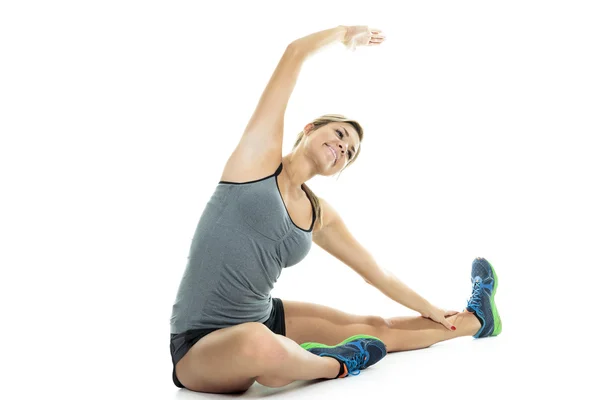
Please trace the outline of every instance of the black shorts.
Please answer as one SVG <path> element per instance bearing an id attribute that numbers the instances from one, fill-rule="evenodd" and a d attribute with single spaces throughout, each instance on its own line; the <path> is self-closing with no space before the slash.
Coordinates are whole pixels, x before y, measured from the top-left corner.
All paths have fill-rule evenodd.
<path id="1" fill-rule="evenodd" d="M 172 378 L 175 385 L 180 388 L 185 388 L 178 379 L 176 375 L 175 368 L 176 364 L 180 361 L 191 347 L 199 340 L 210 333 L 223 328 L 212 328 L 208 329 L 193 329 L 177 334 L 171 334 L 170 347 L 171 355 L 173 366 Z M 273 307 L 269 319 L 263 323 L 275 334 L 286 335 L 284 310 L 282 301 L 278 298 L 272 298 Z"/>

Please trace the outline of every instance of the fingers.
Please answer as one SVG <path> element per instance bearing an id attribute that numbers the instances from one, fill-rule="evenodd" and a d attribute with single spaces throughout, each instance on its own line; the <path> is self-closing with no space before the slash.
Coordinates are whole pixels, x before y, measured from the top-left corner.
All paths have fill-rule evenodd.
<path id="1" fill-rule="evenodd" d="M 385 40 L 385 36 L 379 35 L 372 35 L 370 39 L 368 45 L 377 45 L 381 44 Z"/>
<path id="2" fill-rule="evenodd" d="M 447 310 L 446 309 L 445 314 L 446 317 L 458 314 L 458 311 L 451 310 Z M 453 325 L 447 320 L 446 321 L 445 319 L 446 323 L 445 325 L 449 325 L 449 329 L 453 331 L 457 328 Z"/>
<path id="3" fill-rule="evenodd" d="M 346 38 L 343 40 L 347 48 L 353 51 L 360 46 L 372 46 L 382 44 L 385 40 L 385 35 L 383 35 L 381 30 L 376 28 L 372 29 L 367 26 L 351 26 L 347 28 Z"/>
<path id="4" fill-rule="evenodd" d="M 444 323 L 443 324 L 447 329 L 451 330 L 455 330 L 456 328 L 448 321 L 444 319 Z"/>
<path id="5" fill-rule="evenodd" d="M 441 318 L 438 322 L 445 326 L 448 329 L 453 331 L 456 330 L 456 329 L 451 322 L 450 322 L 445 318 Z M 447 311 L 443 311 L 443 315 L 446 317 L 450 315 L 455 315 L 452 313 L 456 313 L 455 311 L 451 311 L 445 310 Z"/>
<path id="6" fill-rule="evenodd" d="M 432 317 L 428 317 L 428 319 L 430 319 L 435 322 L 439 323 L 448 329 L 452 331 L 456 330 L 456 327 L 452 325 L 449 321 L 444 318 L 443 318 L 440 320 L 436 320 L 436 319 Z"/>
<path id="7" fill-rule="evenodd" d="M 370 31 L 370 35 L 375 39 L 381 39 L 381 40 L 385 39 L 385 35 L 383 34 L 381 30 L 377 29 L 371 29 Z"/>
<path id="8" fill-rule="evenodd" d="M 431 319 L 441 324 L 448 329 L 453 331 L 457 329 L 452 324 L 446 319 L 441 317 L 442 313 L 441 314 L 441 309 L 440 312 L 433 315 L 430 319 Z"/>

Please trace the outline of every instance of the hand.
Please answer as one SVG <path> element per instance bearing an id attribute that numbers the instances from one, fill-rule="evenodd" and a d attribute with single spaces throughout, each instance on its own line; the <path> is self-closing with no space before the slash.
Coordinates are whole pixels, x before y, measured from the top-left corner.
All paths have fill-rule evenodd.
<path id="1" fill-rule="evenodd" d="M 421 314 L 423 317 L 428 318 L 443 325 L 450 330 L 455 330 L 456 328 L 452 329 L 453 327 L 451 323 L 444 317 L 446 317 L 458 314 L 458 311 L 444 310 L 433 306 L 426 312 Z"/>
<path id="2" fill-rule="evenodd" d="M 371 29 L 367 26 L 344 26 L 346 29 L 346 33 L 342 41 L 346 48 L 354 52 L 357 46 L 367 46 L 378 45 L 384 41 L 385 37 L 379 29 Z"/>

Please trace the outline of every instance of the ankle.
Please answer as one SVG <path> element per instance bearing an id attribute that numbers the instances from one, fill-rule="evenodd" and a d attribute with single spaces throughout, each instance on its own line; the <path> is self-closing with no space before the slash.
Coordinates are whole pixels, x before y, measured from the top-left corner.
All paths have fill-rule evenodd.
<path id="1" fill-rule="evenodd" d="M 464 311 L 452 317 L 456 318 L 451 322 L 455 325 L 460 336 L 464 336 L 468 335 L 471 336 L 476 334 L 481 328 L 482 324 L 476 314 L 465 309 Z"/>
<path id="2" fill-rule="evenodd" d="M 322 358 L 327 360 L 329 362 L 330 366 L 326 378 L 333 379 L 337 378 L 341 375 L 344 370 L 343 363 L 336 358 L 329 356 L 322 356 Z"/>

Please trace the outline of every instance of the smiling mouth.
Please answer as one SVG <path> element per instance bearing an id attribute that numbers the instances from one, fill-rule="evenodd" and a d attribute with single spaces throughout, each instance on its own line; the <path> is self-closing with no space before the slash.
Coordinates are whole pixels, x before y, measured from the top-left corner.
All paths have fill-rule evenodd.
<path id="1" fill-rule="evenodd" d="M 330 146 L 326 144 L 326 145 L 330 151 L 334 156 L 334 160 L 333 164 L 334 166 L 337 162 L 337 154 L 334 149 L 330 147 L 332 146 Z"/>

